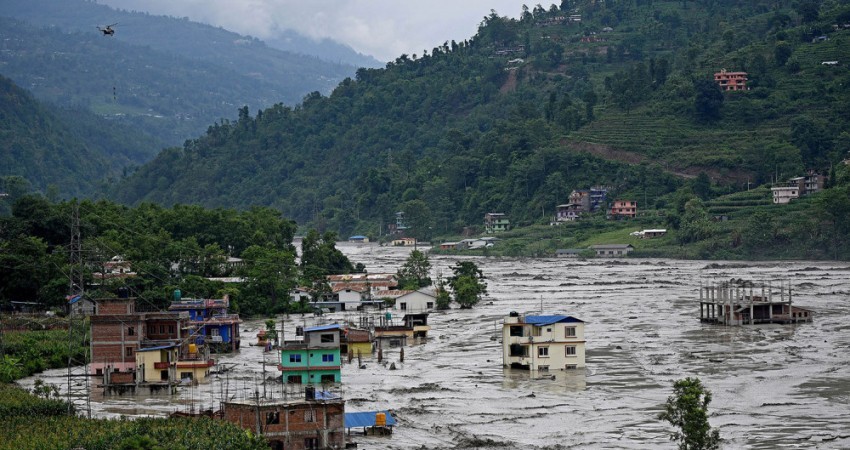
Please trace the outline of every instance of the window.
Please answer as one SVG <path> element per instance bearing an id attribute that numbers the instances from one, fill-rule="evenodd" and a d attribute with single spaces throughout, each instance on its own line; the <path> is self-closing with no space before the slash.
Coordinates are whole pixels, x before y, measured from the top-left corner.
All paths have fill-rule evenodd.
<path id="1" fill-rule="evenodd" d="M 181 380 L 192 380 L 193 378 L 193 373 L 191 372 L 181 372 L 181 374 L 180 376 Z"/>
<path id="2" fill-rule="evenodd" d="M 539 347 L 538 350 L 538 356 L 541 357 L 547 357 L 549 356 L 548 351 L 548 347 Z"/>
<path id="3" fill-rule="evenodd" d="M 319 438 L 312 437 L 308 438 L 305 438 L 304 443 L 304 448 L 307 450 L 312 450 L 317 449 L 319 448 L 318 439 Z"/>
<path id="4" fill-rule="evenodd" d="M 565 355 L 568 357 L 574 357 L 577 355 L 576 351 L 576 346 L 566 346 L 565 349 Z"/>
<path id="5" fill-rule="evenodd" d="M 571 364 L 569 364 L 565 366 L 565 370 L 572 370 L 577 369 L 577 365 Z"/>
<path id="6" fill-rule="evenodd" d="M 128 357 L 132 357 L 134 353 L 134 348 L 132 347 L 126 347 L 125 350 L 125 355 Z"/>
<path id="7" fill-rule="evenodd" d="M 299 375 L 289 375 L 287 378 L 287 383 L 296 384 L 300 384 L 302 380 L 301 376 Z"/>
<path id="8" fill-rule="evenodd" d="M 131 336 L 135 335 L 135 331 L 134 327 L 128 327 L 128 335 Z"/>
<path id="9" fill-rule="evenodd" d="M 547 371 L 549 370 L 549 366 L 547 365 L 540 365 L 539 367 L 538 365 L 538 370 L 541 371 Z"/>
<path id="10" fill-rule="evenodd" d="M 289 357 L 289 362 L 292 363 L 299 363 L 303 360 L 302 359 L 300 354 L 290 354 Z"/>
<path id="11" fill-rule="evenodd" d="M 322 361 L 325 362 L 334 362 L 334 355 L 332 354 L 324 354 L 326 355 L 322 355 Z"/>
<path id="12" fill-rule="evenodd" d="M 538 337 L 541 336 L 542 330 L 540 327 L 532 327 L 532 336 Z"/>
<path id="13" fill-rule="evenodd" d="M 305 410 L 305 422 L 315 422 L 315 415 L 313 410 L 311 409 L 307 409 L 309 410 Z"/>
<path id="14" fill-rule="evenodd" d="M 169 324 L 168 329 L 169 334 L 173 334 L 175 332 L 175 328 L 174 325 L 170 325 Z"/>
<path id="15" fill-rule="evenodd" d="M 400 305 L 399 306 L 400 310 L 406 310 L 407 308 L 406 302 L 402 302 L 398 304 Z"/>
<path id="16" fill-rule="evenodd" d="M 148 328 L 148 334 L 155 334 L 156 330 L 155 332 L 156 329 L 154 325 L 149 325 Z"/>
<path id="17" fill-rule="evenodd" d="M 433 309 L 434 307 L 434 302 L 426 302 L 426 308 L 429 309 Z"/>
<path id="18" fill-rule="evenodd" d="M 332 374 L 325 374 L 321 375 L 321 383 L 333 383 L 337 380 L 335 380 L 335 376 Z"/>
<path id="19" fill-rule="evenodd" d="M 160 334 L 165 334 L 165 327 L 164 325 L 160 325 L 160 331 L 159 329 Z"/>
<path id="20" fill-rule="evenodd" d="M 565 336 L 568 337 L 576 337 L 576 329 L 577 328 L 568 326 L 568 327 L 565 328 Z"/>
<path id="21" fill-rule="evenodd" d="M 524 335 L 523 332 L 523 327 L 521 326 L 511 326 L 509 330 L 509 335 L 512 337 L 521 337 Z"/>
<path id="22" fill-rule="evenodd" d="M 321 343 L 331 343 L 335 342 L 334 338 L 335 334 L 321 334 L 320 339 Z"/>
<path id="23" fill-rule="evenodd" d="M 266 424 L 279 424 L 280 422 L 280 415 L 278 411 L 274 411 L 272 412 L 268 412 L 266 415 Z"/>

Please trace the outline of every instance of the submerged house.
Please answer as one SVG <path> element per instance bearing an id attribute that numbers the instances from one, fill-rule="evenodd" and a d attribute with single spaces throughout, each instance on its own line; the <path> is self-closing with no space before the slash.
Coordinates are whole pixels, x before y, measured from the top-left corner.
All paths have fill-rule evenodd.
<path id="1" fill-rule="evenodd" d="M 428 313 L 423 313 L 407 314 L 403 316 L 401 325 L 393 325 L 391 321 L 391 313 L 386 316 L 389 319 L 382 324 L 374 327 L 374 337 L 376 342 L 379 347 L 387 347 L 391 348 L 407 346 L 409 340 L 420 338 L 426 338 L 430 327 L 427 323 Z"/>
<path id="2" fill-rule="evenodd" d="M 811 322 L 813 318 L 813 312 L 808 309 L 792 305 L 792 295 L 790 286 L 780 285 L 777 292 L 776 288 L 769 284 L 746 282 L 737 282 L 731 281 L 709 286 L 701 286 L 699 299 L 700 305 L 700 318 L 701 322 L 729 325 L 736 325 L 773 323 L 786 324 L 792 323 Z"/>
<path id="3" fill-rule="evenodd" d="M 263 398 L 259 396 L 222 402 L 222 418 L 256 435 L 266 438 L 271 449 L 283 450 L 340 449 L 345 447 L 345 431 L 344 426 L 345 402 L 341 397 L 317 390 L 311 386 L 305 386 L 303 399 L 290 394 L 285 398 Z"/>
<path id="4" fill-rule="evenodd" d="M 512 311 L 504 320 L 502 335 L 503 357 L 503 366 L 538 371 L 575 369 L 585 367 L 584 321 L 571 316 L 561 315 L 523 315 Z"/>
<path id="5" fill-rule="evenodd" d="M 223 299 L 180 299 L 175 293 L 175 299 L 169 307 L 169 311 L 184 311 L 189 312 L 189 321 L 198 326 L 199 332 L 195 339 L 195 343 L 201 345 L 206 344 L 212 352 L 225 353 L 239 350 L 241 340 L 240 335 L 240 325 L 241 321 L 238 314 L 228 314 L 229 297 L 225 295 Z"/>
<path id="6" fill-rule="evenodd" d="M 285 340 L 280 348 L 280 363 L 278 368 L 282 373 L 282 379 L 283 383 L 308 384 L 320 384 L 339 383 L 341 379 L 340 331 L 343 327 L 338 324 L 304 328 L 304 338 L 299 340 Z"/>
<path id="7" fill-rule="evenodd" d="M 91 360 L 89 367 L 91 375 L 101 377 L 107 393 L 116 392 L 135 392 L 141 389 L 152 391 L 164 388 L 171 392 L 173 386 L 181 382 L 181 375 L 193 382 L 204 381 L 214 363 L 209 357 L 208 347 L 194 343 L 200 334 L 198 323 L 190 320 L 188 312 L 137 312 L 134 297 L 97 299 L 95 311 L 90 320 L 91 339 L 90 344 Z"/>

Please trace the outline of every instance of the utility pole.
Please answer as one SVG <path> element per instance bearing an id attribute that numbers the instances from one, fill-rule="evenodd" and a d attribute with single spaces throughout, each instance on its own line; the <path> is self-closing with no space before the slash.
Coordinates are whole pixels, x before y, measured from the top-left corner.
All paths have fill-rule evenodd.
<path id="1" fill-rule="evenodd" d="M 79 413 L 89 418 L 91 414 L 88 367 L 89 351 L 87 335 L 89 331 L 84 328 L 85 324 L 84 308 L 80 308 L 80 314 L 69 314 L 68 335 L 67 388 L 68 415 Z M 69 311 L 73 304 L 84 300 L 84 289 L 83 266 L 79 204 L 75 201 L 72 206 L 71 229 L 69 252 L 70 269 L 69 274 L 69 301 L 74 303 L 68 303 Z M 82 359 L 75 355 L 78 346 L 84 348 Z M 81 380 L 78 384 L 75 379 Z"/>

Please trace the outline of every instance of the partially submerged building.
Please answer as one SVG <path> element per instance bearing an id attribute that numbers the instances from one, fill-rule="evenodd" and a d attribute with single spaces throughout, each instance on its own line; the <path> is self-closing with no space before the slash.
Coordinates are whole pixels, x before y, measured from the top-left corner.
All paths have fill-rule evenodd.
<path id="1" fill-rule="evenodd" d="M 321 384 L 340 383 L 341 377 L 340 330 L 344 327 L 338 324 L 304 328 L 304 338 L 300 340 L 285 340 L 280 348 L 280 363 L 278 368 L 282 373 L 282 379 L 283 383 L 306 384 Z"/>
<path id="2" fill-rule="evenodd" d="M 281 399 L 260 398 L 258 391 L 254 398 L 229 400 L 222 403 L 222 415 L 223 419 L 268 440 L 270 448 L 281 450 L 338 449 L 345 448 L 344 418 L 345 412 L 345 403 L 342 398 L 324 391 L 317 391 L 313 386 L 306 386 L 304 398 L 289 397 Z"/>
<path id="3" fill-rule="evenodd" d="M 91 375 L 100 377 L 107 392 L 135 392 L 142 387 L 152 391 L 164 388 L 169 391 L 183 379 L 193 382 L 204 381 L 214 363 L 206 346 L 197 344 L 195 339 L 200 333 L 198 325 L 190 320 L 188 312 L 136 312 L 135 299 L 129 297 L 97 299 L 95 311 L 90 320 L 91 338 L 90 342 L 91 360 L 89 366 Z"/>
<path id="4" fill-rule="evenodd" d="M 229 297 L 225 295 L 223 299 L 183 299 L 175 294 L 175 298 L 169 307 L 169 311 L 185 311 L 189 313 L 189 321 L 198 327 L 199 332 L 195 339 L 197 345 L 207 345 L 212 352 L 225 353 L 238 350 L 241 342 L 240 333 L 240 325 L 241 321 L 239 315 L 229 313 Z"/>
<path id="5" fill-rule="evenodd" d="M 503 356 L 503 365 L 507 367 L 541 371 L 577 369 L 585 367 L 584 321 L 571 316 L 561 315 L 523 315 L 512 311 L 504 320 L 502 336 Z"/>
<path id="6" fill-rule="evenodd" d="M 731 281 L 701 287 L 699 300 L 700 306 L 700 318 L 701 322 L 729 325 L 736 325 L 774 323 L 786 324 L 791 323 L 811 322 L 814 314 L 811 310 L 793 305 L 791 287 L 780 285 L 778 290 L 770 284 Z"/>

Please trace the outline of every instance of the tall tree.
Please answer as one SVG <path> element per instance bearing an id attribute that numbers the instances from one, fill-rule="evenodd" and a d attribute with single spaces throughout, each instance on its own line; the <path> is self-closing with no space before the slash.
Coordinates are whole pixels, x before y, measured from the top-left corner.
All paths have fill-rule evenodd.
<path id="1" fill-rule="evenodd" d="M 398 271 L 399 285 L 402 289 L 416 290 L 433 284 L 429 275 L 431 266 L 428 255 L 418 250 L 413 250 L 404 264 Z"/>
<path id="2" fill-rule="evenodd" d="M 454 299 L 462 309 L 470 308 L 477 304 L 486 293 L 486 283 L 484 279 L 483 273 L 474 262 L 468 261 L 457 262 L 452 268 L 453 276 L 449 278 L 449 282 L 454 294 Z"/>
<path id="3" fill-rule="evenodd" d="M 679 429 L 671 435 L 671 440 L 676 441 L 680 450 L 713 450 L 719 448 L 720 438 L 718 429 L 712 429 L 708 421 L 708 415 L 707 408 L 712 399 L 711 392 L 704 388 L 700 380 L 696 378 L 685 378 L 674 383 L 674 394 L 668 398 L 663 411 L 658 418 L 666 421 Z"/>

